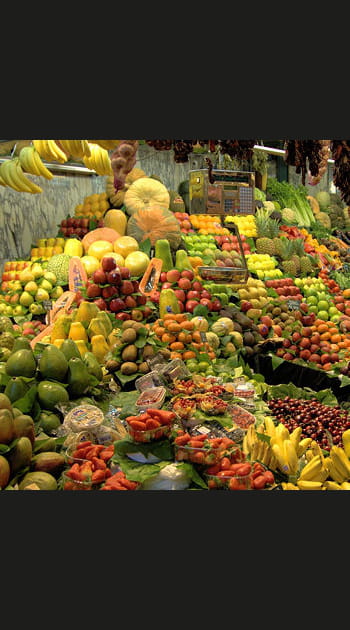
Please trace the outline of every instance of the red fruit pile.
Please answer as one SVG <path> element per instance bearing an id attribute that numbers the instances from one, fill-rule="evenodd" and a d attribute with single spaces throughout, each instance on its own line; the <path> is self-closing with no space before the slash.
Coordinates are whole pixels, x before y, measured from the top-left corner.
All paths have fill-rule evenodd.
<path id="1" fill-rule="evenodd" d="M 220 300 L 212 297 L 211 293 L 205 289 L 200 281 L 194 279 L 194 273 L 190 270 L 179 271 L 175 269 L 160 274 L 160 281 L 158 287 L 159 290 L 152 293 L 152 300 L 159 303 L 160 290 L 169 288 L 173 288 L 180 307 L 180 312 L 185 312 L 192 313 L 196 306 L 200 304 L 207 307 L 209 311 L 220 311 L 222 307 Z"/>
<path id="2" fill-rule="evenodd" d="M 280 300 L 285 300 L 290 299 L 303 301 L 303 296 L 300 291 L 299 287 L 295 285 L 293 278 L 282 278 L 280 279 L 273 279 L 265 281 L 265 285 L 267 289 L 273 289 L 278 295 Z M 307 306 L 306 303 L 302 303 L 306 305 L 302 307 L 302 310 L 307 310 Z"/>
<path id="3" fill-rule="evenodd" d="M 118 471 L 109 477 L 104 485 L 99 490 L 117 490 L 115 491 L 136 490 L 140 485 L 140 483 L 135 482 L 128 479 L 123 471 Z"/>
<path id="4" fill-rule="evenodd" d="M 215 240 L 218 248 L 219 248 L 223 251 L 235 251 L 241 255 L 241 252 L 237 236 L 232 234 L 227 235 L 216 235 Z M 245 234 L 240 236 L 241 239 L 242 247 L 244 255 L 248 255 L 252 253 L 249 244 L 246 240 Z"/>
<path id="5" fill-rule="evenodd" d="M 46 324 L 43 323 L 38 320 L 34 320 L 32 321 L 28 321 L 23 323 L 22 326 L 21 334 L 26 337 L 30 340 L 37 336 L 45 327 L 46 329 Z"/>
<path id="6" fill-rule="evenodd" d="M 192 227 L 192 225 L 190 221 L 190 215 L 187 213 L 183 212 L 174 212 L 174 215 L 177 219 L 180 225 L 180 231 L 185 234 L 195 233 L 195 231 Z"/>
<path id="7" fill-rule="evenodd" d="M 60 228 L 60 232 L 62 232 L 63 236 L 68 237 L 73 236 L 79 238 L 84 237 L 89 231 L 89 223 L 90 219 L 86 217 L 70 217 L 61 221 Z M 103 220 L 97 222 L 97 227 L 103 227 Z"/>
<path id="8" fill-rule="evenodd" d="M 130 270 L 126 267 L 119 267 L 113 257 L 106 256 L 102 259 L 101 266 L 96 270 L 88 281 L 86 287 L 86 299 L 95 302 L 101 310 L 109 311 L 116 314 L 117 318 L 122 320 L 133 319 L 136 321 L 141 321 L 149 316 L 152 312 L 150 308 L 146 306 L 147 298 L 139 292 L 139 282 L 131 279 L 131 275 Z"/>
<path id="9" fill-rule="evenodd" d="M 338 406 L 332 407 L 321 403 L 315 399 L 310 400 L 298 399 L 294 399 L 287 396 L 283 399 L 273 399 L 268 401 L 268 405 L 271 412 L 279 422 L 283 423 L 287 427 L 290 432 L 301 425 L 302 429 L 301 439 L 308 437 L 316 441 L 324 450 L 331 450 L 327 436 L 327 431 L 331 434 L 333 443 L 341 446 L 341 436 L 344 431 L 350 428 L 350 423 L 347 411 Z"/>
<path id="10" fill-rule="evenodd" d="M 243 460 L 239 462 L 233 457 L 224 457 L 215 465 L 210 467 L 205 471 L 208 476 L 208 489 L 216 489 L 225 488 L 233 490 L 264 489 L 266 486 L 274 484 L 275 480 L 272 471 L 266 470 L 263 465 L 258 462 L 250 463 Z"/>
<path id="11" fill-rule="evenodd" d="M 189 461 L 193 463 L 210 466 L 218 462 L 225 453 L 229 453 L 233 449 L 238 450 L 234 441 L 226 437 L 217 437 L 209 438 L 205 433 L 191 436 L 188 432 L 179 431 L 174 441 L 175 447 L 175 457 L 176 461 Z"/>
<path id="12" fill-rule="evenodd" d="M 78 444 L 75 449 L 69 457 L 70 461 L 78 460 L 73 463 L 69 469 L 65 472 L 65 476 L 73 481 L 66 481 L 64 485 L 64 490 L 73 490 L 80 489 L 80 485 L 73 482 L 88 482 L 88 489 L 94 485 L 101 483 L 111 476 L 111 471 L 108 467 L 107 463 L 114 454 L 114 445 L 106 446 L 98 444 L 94 444 L 90 441 L 83 441 Z"/>
<path id="13" fill-rule="evenodd" d="M 170 411 L 159 409 L 148 409 L 146 412 L 137 416 L 128 416 L 126 419 L 129 429 L 130 435 L 134 441 L 141 442 L 147 442 L 165 437 L 170 433 L 173 421 L 176 417 L 175 413 Z"/>

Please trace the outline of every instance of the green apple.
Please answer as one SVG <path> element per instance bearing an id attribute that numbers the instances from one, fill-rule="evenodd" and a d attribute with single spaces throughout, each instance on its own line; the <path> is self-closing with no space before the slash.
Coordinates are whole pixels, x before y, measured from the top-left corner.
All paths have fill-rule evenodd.
<path id="1" fill-rule="evenodd" d="M 309 307 L 308 311 L 316 314 L 318 313 L 318 309 L 317 305 L 313 305 L 309 306 Z"/>
<path id="2" fill-rule="evenodd" d="M 35 302 L 29 306 L 29 309 L 30 313 L 37 315 L 40 315 L 45 313 L 45 310 L 41 304 Z"/>
<path id="3" fill-rule="evenodd" d="M 332 315 L 330 318 L 330 322 L 331 320 L 334 324 L 335 323 L 339 322 L 340 316 L 341 315 Z"/>
<path id="4" fill-rule="evenodd" d="M 9 306 L 11 305 L 6 305 L 4 310 L 4 314 L 10 317 L 12 316 L 13 312 L 13 307 Z"/>
<path id="5" fill-rule="evenodd" d="M 24 287 L 24 291 L 29 293 L 33 295 L 35 295 L 38 289 L 38 286 L 36 282 L 32 281 L 29 281 Z"/>
<path id="6" fill-rule="evenodd" d="M 340 314 L 338 310 L 335 306 L 330 306 L 328 310 L 329 315 L 332 316 L 337 315 L 339 318 Z"/>
<path id="7" fill-rule="evenodd" d="M 19 301 L 22 306 L 28 307 L 34 302 L 34 298 L 29 292 L 25 291 L 21 294 Z"/>

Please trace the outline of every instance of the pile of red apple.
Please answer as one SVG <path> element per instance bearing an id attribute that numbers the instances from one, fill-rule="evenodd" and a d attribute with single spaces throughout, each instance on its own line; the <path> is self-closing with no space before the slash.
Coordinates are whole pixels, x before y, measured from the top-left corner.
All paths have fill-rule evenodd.
<path id="1" fill-rule="evenodd" d="M 169 288 L 173 289 L 179 304 L 180 312 L 185 312 L 192 313 L 199 304 L 207 307 L 209 311 L 220 311 L 222 307 L 220 300 L 214 297 L 205 289 L 200 281 L 194 279 L 194 273 L 190 270 L 177 271 L 175 268 L 167 272 L 161 272 L 157 291 L 153 291 L 152 296 L 152 300 L 158 304 L 161 290 Z"/>
<path id="2" fill-rule="evenodd" d="M 300 331 L 294 331 L 289 338 L 283 339 L 283 347 L 277 350 L 276 355 L 281 357 L 286 360 L 293 361 L 298 358 L 310 363 L 314 363 L 326 371 L 332 368 L 332 365 L 339 362 L 341 358 L 338 352 L 332 352 L 330 342 L 321 340 L 321 335 L 317 331 L 313 331 L 311 327 L 316 316 L 313 312 L 300 319 L 303 326 Z"/>
<path id="3" fill-rule="evenodd" d="M 194 230 L 190 221 L 190 216 L 188 213 L 182 212 L 174 212 L 174 216 L 178 221 L 180 225 L 180 231 L 185 234 L 195 233 L 195 230 Z"/>
<path id="4" fill-rule="evenodd" d="M 278 295 L 280 300 L 286 300 L 290 299 L 303 301 L 303 296 L 300 291 L 299 287 L 295 285 L 293 278 L 281 278 L 279 279 L 275 279 L 265 280 L 266 289 L 273 289 Z"/>
<path id="5" fill-rule="evenodd" d="M 26 321 L 21 325 L 15 325 L 13 328 L 23 336 L 27 337 L 28 340 L 35 338 L 41 331 L 45 329 L 47 325 L 39 320 L 34 320 L 30 321 Z"/>
<path id="6" fill-rule="evenodd" d="M 232 234 L 227 235 L 217 235 L 214 237 L 218 248 L 219 248 L 223 251 L 235 251 L 241 254 L 241 252 L 237 236 Z M 244 234 L 240 236 L 241 239 L 242 247 L 244 255 L 248 255 L 252 253 L 249 245 Z"/>
<path id="7" fill-rule="evenodd" d="M 80 238 L 84 237 L 89 231 L 89 225 L 90 219 L 87 217 L 69 217 L 69 218 L 62 220 L 60 226 L 60 230 L 64 237 L 70 237 L 72 236 Z M 103 227 L 103 221 L 101 220 L 97 222 L 97 227 Z"/>
<path id="8" fill-rule="evenodd" d="M 101 261 L 101 265 L 92 275 L 89 279 L 86 286 L 86 296 L 81 298 L 90 300 L 95 302 L 100 310 L 108 311 L 114 313 L 118 319 L 125 320 L 132 319 L 136 321 L 141 321 L 148 318 L 152 311 L 146 304 L 148 298 L 139 292 L 139 282 L 131 279 L 131 271 L 126 267 L 121 267 L 117 265 L 116 260 L 112 257 L 105 256 Z"/>

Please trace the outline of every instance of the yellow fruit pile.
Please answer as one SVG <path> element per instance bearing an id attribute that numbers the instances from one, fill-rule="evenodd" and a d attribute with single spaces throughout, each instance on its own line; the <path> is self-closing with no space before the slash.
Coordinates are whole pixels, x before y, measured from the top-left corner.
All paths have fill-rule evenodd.
<path id="1" fill-rule="evenodd" d="M 225 217 L 224 223 L 227 224 L 234 223 L 238 228 L 240 234 L 249 237 L 256 237 L 257 235 L 256 225 L 254 215 L 241 215 L 243 216 L 238 215 L 232 216 L 230 215 Z"/>
<path id="2" fill-rule="evenodd" d="M 101 193 L 95 193 L 85 197 L 83 203 L 79 204 L 75 207 L 74 212 L 75 216 L 94 217 L 98 219 L 101 219 L 110 207 L 110 205 L 107 199 L 107 195 L 106 191 Z"/>
<path id="3" fill-rule="evenodd" d="M 191 215 L 190 220 L 192 227 L 198 230 L 198 235 L 206 235 L 210 234 L 217 235 L 226 235 L 230 233 L 228 229 L 222 226 L 220 216 L 209 215 L 201 214 L 196 215 Z"/>
<path id="4" fill-rule="evenodd" d="M 58 237 L 56 238 L 46 238 L 38 239 L 36 243 L 36 247 L 32 248 L 30 253 L 31 261 L 35 261 L 40 259 L 47 260 L 56 254 L 60 254 L 64 252 L 65 240 L 67 240 L 63 238 Z"/>

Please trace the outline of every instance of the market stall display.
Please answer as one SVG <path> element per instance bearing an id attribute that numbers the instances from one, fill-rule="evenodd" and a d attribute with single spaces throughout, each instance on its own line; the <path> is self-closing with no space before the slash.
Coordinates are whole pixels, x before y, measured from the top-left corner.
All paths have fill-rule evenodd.
<path id="1" fill-rule="evenodd" d="M 346 141 L 288 141 L 286 159 L 303 177 L 299 187 L 267 177 L 265 191 L 254 188 L 254 211 L 221 215 L 191 213 L 191 199 L 184 181 L 176 191 L 167 188 L 158 178 L 135 167 L 138 141 L 35 141 L 0 166 L 1 184 L 25 192 L 41 192 L 24 181 L 32 175 L 54 178 L 44 159 L 62 164 L 76 158 L 106 180 L 106 192 L 85 197 L 60 224 L 56 235 L 44 235 L 32 246 L 29 260 L 7 261 L 3 270 L 0 297 L 0 489 L 85 490 L 184 490 L 190 488 L 209 490 L 341 490 L 350 488 L 348 389 L 350 382 L 350 281 L 348 277 L 350 220 L 343 183 L 340 196 L 326 191 L 310 195 L 304 185 L 308 168 L 314 185 L 321 179 L 331 149 L 339 162 L 336 176 L 343 172 Z M 255 141 L 209 141 L 233 159 L 252 160 Z M 173 150 L 175 162 L 186 161 L 195 141 L 146 141 L 157 150 Z M 312 370 L 314 389 L 292 383 L 303 370 Z M 293 378 L 271 384 L 271 376 L 284 372 Z M 79 260 L 85 273 L 73 280 Z"/>

